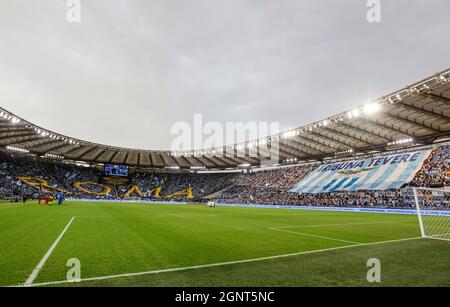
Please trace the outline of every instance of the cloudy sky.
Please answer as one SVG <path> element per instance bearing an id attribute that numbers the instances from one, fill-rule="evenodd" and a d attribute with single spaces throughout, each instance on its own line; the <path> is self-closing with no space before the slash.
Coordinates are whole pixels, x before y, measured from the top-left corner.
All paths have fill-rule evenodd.
<path id="1" fill-rule="evenodd" d="M 69 23 L 66 18 L 67 0 L 0 0 L 0 105 L 22 117 L 54 131 L 87 140 L 122 146 L 153 149 L 169 149 L 173 138 L 169 131 L 176 121 L 192 122 L 195 113 L 201 113 L 205 121 L 280 122 L 282 130 L 318 120 L 361 104 L 450 67 L 450 0 L 382 0 L 381 23 L 368 23 L 366 0 L 304 0 L 81 0 L 81 23 Z"/>

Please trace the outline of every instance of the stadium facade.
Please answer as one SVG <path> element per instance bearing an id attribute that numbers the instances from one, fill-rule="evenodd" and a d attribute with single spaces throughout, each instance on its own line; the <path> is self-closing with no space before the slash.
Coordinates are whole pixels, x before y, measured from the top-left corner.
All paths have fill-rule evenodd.
<path id="1" fill-rule="evenodd" d="M 450 150 L 450 71 L 449 69 L 366 105 L 296 129 L 244 144 L 232 145 L 234 156 L 215 154 L 208 150 L 202 152 L 180 153 L 120 148 L 87 142 L 59 134 L 37 126 L 5 110 L 0 111 L 0 198 L 14 199 L 39 197 L 64 193 L 66 197 L 78 199 L 115 200 L 145 199 L 157 201 L 200 202 L 215 201 L 225 204 L 246 204 L 356 207 L 413 208 L 414 201 L 410 187 L 444 187 L 450 183 L 448 161 Z M 255 146 L 257 157 L 249 157 L 248 143 L 270 143 L 270 152 L 263 152 L 264 146 Z M 275 167 L 263 167 L 264 161 L 269 159 L 273 151 L 278 158 Z M 223 153 L 229 153 L 228 148 L 222 148 Z"/>
<path id="2" fill-rule="evenodd" d="M 259 167 L 276 155 L 275 164 L 288 165 L 305 162 L 324 161 L 342 158 L 369 155 L 386 151 L 443 142 L 449 138 L 450 126 L 450 68 L 362 106 L 301 127 L 262 139 L 216 148 L 184 152 L 173 152 L 162 150 L 143 150 L 110 146 L 77 139 L 38 126 L 0 107 L 0 150 L 25 154 L 68 163 L 85 163 L 91 166 L 102 167 L 105 163 L 127 165 L 137 170 L 184 172 L 183 171 L 219 170 Z"/>

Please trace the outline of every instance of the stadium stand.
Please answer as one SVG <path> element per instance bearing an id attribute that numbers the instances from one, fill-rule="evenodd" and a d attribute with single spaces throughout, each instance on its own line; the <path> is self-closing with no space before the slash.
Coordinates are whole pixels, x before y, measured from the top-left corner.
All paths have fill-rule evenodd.
<path id="1" fill-rule="evenodd" d="M 255 140 L 247 140 L 241 143 L 202 150 L 176 151 L 131 149 L 100 144 L 74 138 L 42 128 L 0 107 L 0 198 L 15 199 L 22 197 L 35 198 L 40 194 L 56 194 L 62 191 L 68 197 L 76 199 L 143 199 L 198 202 L 214 201 L 223 203 L 252 204 L 381 207 L 393 207 L 398 208 L 411 206 L 411 186 L 424 187 L 443 187 L 449 185 L 449 170 L 448 166 L 450 131 L 450 68 L 361 106 L 294 129 Z M 364 190 L 355 187 L 354 192 L 333 190 L 326 193 L 321 190 L 312 194 L 303 187 L 296 186 L 308 176 L 312 176 L 318 167 L 339 161 L 349 161 L 362 158 L 378 157 L 386 153 L 403 154 L 418 149 L 434 149 L 430 156 L 428 151 L 420 157 L 420 164 L 410 163 L 415 172 L 408 170 L 409 177 L 394 188 Z M 122 178 L 107 176 L 102 167 L 108 165 L 123 165 L 129 175 Z M 332 182 L 337 185 L 353 175 L 350 170 Z M 390 170 L 395 176 L 400 169 Z M 294 185 L 298 193 L 291 193 Z M 232 152 L 232 156 L 227 155 L 228 150 Z"/>
<path id="2" fill-rule="evenodd" d="M 128 197 L 151 198 L 157 200 L 206 202 L 209 195 L 222 191 L 214 200 L 220 203 L 249 204 L 291 205 L 398 208 L 413 207 L 413 201 L 410 186 L 432 187 L 444 187 L 450 184 L 449 164 L 450 146 L 446 144 L 434 148 L 431 154 L 413 180 L 400 189 L 381 191 L 336 192 L 316 194 L 306 194 L 288 193 L 289 189 L 321 164 L 315 163 L 257 171 L 252 173 L 173 174 L 167 173 L 139 173 L 131 174 L 129 184 L 102 184 L 102 172 L 93 168 L 88 168 L 10 154 L 1 153 L 0 158 L 0 197 L 13 199 L 20 196 L 36 199 L 39 194 L 54 194 L 60 190 L 66 191 L 68 197 L 80 199 L 126 199 L 127 192 L 132 191 Z M 77 188 L 77 182 L 84 182 L 83 189 Z M 160 190 L 155 194 L 156 189 Z"/>

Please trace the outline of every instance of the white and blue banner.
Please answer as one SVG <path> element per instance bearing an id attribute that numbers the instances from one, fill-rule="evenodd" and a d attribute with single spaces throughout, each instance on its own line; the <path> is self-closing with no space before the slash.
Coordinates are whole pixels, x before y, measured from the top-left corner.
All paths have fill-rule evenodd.
<path id="1" fill-rule="evenodd" d="M 412 180 L 430 154 L 432 150 L 422 150 L 413 152 L 376 157 L 363 160 L 358 160 L 332 163 L 322 165 L 317 168 L 295 186 L 289 190 L 289 192 L 298 193 L 324 193 L 338 191 L 379 190 L 386 190 L 399 188 Z"/>

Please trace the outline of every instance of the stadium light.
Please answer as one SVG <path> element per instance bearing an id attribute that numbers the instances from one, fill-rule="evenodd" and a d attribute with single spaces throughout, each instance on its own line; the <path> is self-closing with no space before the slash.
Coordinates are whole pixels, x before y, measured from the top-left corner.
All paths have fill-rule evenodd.
<path id="1" fill-rule="evenodd" d="M 388 143 L 388 146 L 398 145 L 402 145 L 411 143 L 413 142 L 413 138 L 403 138 L 405 139 L 401 139 L 391 142 Z"/>
<path id="2" fill-rule="evenodd" d="M 42 157 L 47 158 L 61 159 L 65 159 L 64 158 L 63 156 L 47 153 Z"/>
<path id="3" fill-rule="evenodd" d="M 449 81 L 450 83 L 450 78 L 446 78 L 444 75 L 440 75 L 439 77 L 439 81 L 445 82 Z"/>
<path id="4" fill-rule="evenodd" d="M 283 139 L 284 138 L 290 138 L 295 136 L 296 134 L 296 132 L 294 131 L 288 131 L 282 134 Z"/>
<path id="5" fill-rule="evenodd" d="M 287 163 L 291 163 L 296 162 L 299 160 L 296 158 L 291 158 L 284 161 Z"/>
<path id="6" fill-rule="evenodd" d="M 352 148 L 344 151 L 339 151 L 335 153 L 335 157 L 336 156 L 348 155 L 353 154 L 354 150 Z"/>
<path id="7" fill-rule="evenodd" d="M 165 169 L 178 170 L 181 168 L 178 166 L 165 166 Z"/>
<path id="8" fill-rule="evenodd" d="M 23 153 L 30 153 L 30 151 L 26 149 L 20 148 L 13 146 L 7 146 L 6 149 L 12 151 Z"/>
<path id="9" fill-rule="evenodd" d="M 378 103 L 374 102 L 375 103 L 370 103 L 365 105 L 363 109 L 365 113 L 369 115 L 373 114 L 377 112 L 381 109 L 381 107 Z"/>
<path id="10" fill-rule="evenodd" d="M 191 166 L 190 168 L 193 170 L 199 170 L 206 169 L 206 167 L 204 166 Z"/>

